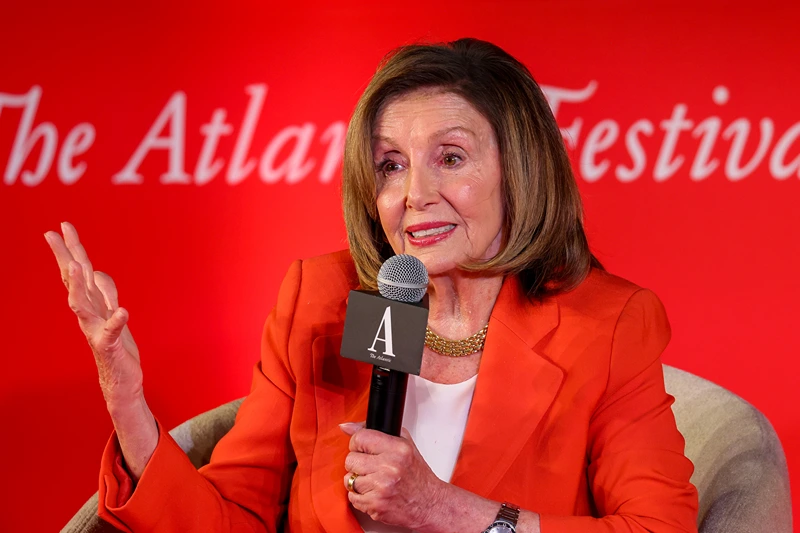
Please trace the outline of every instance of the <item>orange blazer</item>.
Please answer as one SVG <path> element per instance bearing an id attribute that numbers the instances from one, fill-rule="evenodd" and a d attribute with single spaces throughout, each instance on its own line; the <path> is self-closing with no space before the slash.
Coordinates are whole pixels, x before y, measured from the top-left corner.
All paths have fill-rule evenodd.
<path id="1" fill-rule="evenodd" d="M 516 276 L 507 277 L 494 306 L 464 438 L 451 483 L 498 502 L 507 501 L 541 514 L 542 533 L 696 532 L 697 491 L 689 481 L 694 467 L 684 455 L 684 443 L 670 407 L 674 399 L 665 392 L 660 355 L 670 338 L 669 325 L 662 305 L 653 293 L 602 271 L 594 270 L 577 289 L 536 303 L 527 299 Z M 342 480 L 349 438 L 339 430 L 338 423 L 365 420 L 372 366 L 339 356 L 348 291 L 359 286 L 354 266 L 347 250 L 293 264 L 281 285 L 276 306 L 265 324 L 260 362 L 255 366 L 251 391 L 239 410 L 234 427 L 216 446 L 210 464 L 197 471 L 162 427 L 156 449 L 130 499 L 119 503 L 121 485 L 127 481 L 119 468 L 120 452 L 113 434 L 101 459 L 99 515 L 124 531 L 212 532 L 252 532 L 271 531 L 357 533 L 362 531 L 351 510 Z"/>

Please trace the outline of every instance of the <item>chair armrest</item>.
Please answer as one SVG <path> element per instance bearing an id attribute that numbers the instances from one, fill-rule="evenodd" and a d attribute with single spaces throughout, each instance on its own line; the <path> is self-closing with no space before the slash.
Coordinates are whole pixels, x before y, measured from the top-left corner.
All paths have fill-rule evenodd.
<path id="1" fill-rule="evenodd" d="M 233 426 L 236 414 L 243 400 L 240 398 L 201 414 L 181 424 L 169 432 L 175 441 L 188 456 L 193 465 L 198 468 L 208 463 L 212 452 L 217 443 Z M 114 533 L 120 531 L 97 516 L 98 508 L 98 496 L 96 492 L 77 512 L 61 531 L 61 533 Z"/>

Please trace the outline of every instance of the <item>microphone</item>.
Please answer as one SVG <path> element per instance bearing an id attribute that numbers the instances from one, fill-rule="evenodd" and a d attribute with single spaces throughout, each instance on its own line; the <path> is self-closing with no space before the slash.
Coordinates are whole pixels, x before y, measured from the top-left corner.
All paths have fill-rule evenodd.
<path id="1" fill-rule="evenodd" d="M 396 436 L 400 436 L 407 386 L 408 374 L 420 374 L 428 315 L 428 302 L 426 294 L 428 283 L 427 271 L 421 261 L 413 256 L 403 254 L 390 257 L 381 267 L 378 276 L 379 293 L 364 291 L 350 291 L 341 348 L 341 356 L 374 364 L 369 398 L 366 427 Z"/>

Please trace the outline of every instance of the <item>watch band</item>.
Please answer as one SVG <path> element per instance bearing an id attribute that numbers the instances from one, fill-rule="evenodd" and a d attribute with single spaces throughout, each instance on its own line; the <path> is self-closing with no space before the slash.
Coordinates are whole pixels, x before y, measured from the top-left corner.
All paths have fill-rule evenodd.
<path id="1" fill-rule="evenodd" d="M 510 531 L 514 533 L 516 532 L 516 527 L 520 512 L 520 508 L 513 504 L 504 501 L 495 519 L 484 531 L 484 533 L 488 533 L 498 531 Z"/>
<path id="2" fill-rule="evenodd" d="M 516 526 L 519 516 L 520 512 L 520 508 L 514 505 L 507 502 L 504 502 L 501 506 L 496 519 L 504 519 L 510 522 L 514 526 Z"/>

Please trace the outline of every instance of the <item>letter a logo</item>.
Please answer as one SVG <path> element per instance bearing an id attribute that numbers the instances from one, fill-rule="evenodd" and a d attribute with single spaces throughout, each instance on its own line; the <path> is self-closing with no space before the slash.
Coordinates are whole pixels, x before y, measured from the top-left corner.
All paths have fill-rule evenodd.
<path id="1" fill-rule="evenodd" d="M 368 350 L 375 353 L 375 343 L 379 340 L 383 341 L 385 345 L 384 355 L 395 357 L 393 350 L 392 332 L 391 311 L 391 307 L 387 306 L 378 329 L 372 345 Z M 379 337 L 382 328 L 384 331 L 385 337 L 383 338 Z"/>

